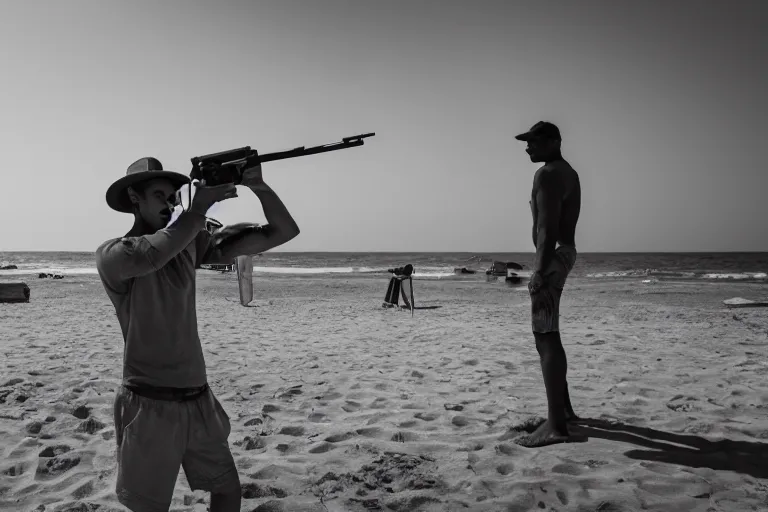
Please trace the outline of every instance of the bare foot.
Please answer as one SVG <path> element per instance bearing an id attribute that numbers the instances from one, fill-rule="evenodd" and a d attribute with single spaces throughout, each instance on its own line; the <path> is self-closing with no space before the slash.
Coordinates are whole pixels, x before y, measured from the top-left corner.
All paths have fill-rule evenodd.
<path id="1" fill-rule="evenodd" d="M 573 410 L 574 409 L 566 409 L 565 416 L 566 421 L 574 423 L 582 421 L 582 418 L 578 416 L 577 415 Z"/>
<path id="2" fill-rule="evenodd" d="M 541 447 L 561 443 L 584 442 L 588 439 L 584 436 L 574 435 L 570 434 L 565 426 L 559 428 L 548 421 L 544 421 L 532 434 L 519 437 L 512 442 L 521 446 L 528 447 Z"/>

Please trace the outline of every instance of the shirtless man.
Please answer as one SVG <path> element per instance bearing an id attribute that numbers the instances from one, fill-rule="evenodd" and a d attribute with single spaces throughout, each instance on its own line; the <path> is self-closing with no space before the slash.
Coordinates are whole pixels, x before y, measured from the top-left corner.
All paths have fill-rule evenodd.
<path id="1" fill-rule="evenodd" d="M 195 194 L 188 208 L 169 226 L 179 187 L 190 182 L 185 175 L 164 170 L 156 158 L 142 158 L 129 166 L 128 172 L 108 189 L 106 199 L 111 209 L 134 215 L 134 226 L 125 236 L 106 241 L 96 250 L 96 265 L 105 290 L 115 308 L 125 342 L 122 382 L 116 393 L 114 411 L 118 471 L 116 489 L 118 500 L 133 512 L 168 512 L 179 470 L 182 466 L 191 488 L 211 492 L 210 512 L 240 512 L 241 488 L 236 467 L 228 445 L 231 426 L 227 414 L 208 386 L 205 363 L 197 326 L 195 270 L 203 264 L 231 264 L 235 256 L 257 254 L 285 243 L 299 234 L 299 228 L 277 195 L 262 179 L 260 165 L 245 171 L 241 184 L 254 192 L 261 202 L 268 224 L 260 227 L 242 224 L 227 227 L 213 234 L 206 230 L 206 213 L 213 204 L 237 196 L 235 184 L 212 186 L 194 182 Z"/>
<path id="2" fill-rule="evenodd" d="M 548 404 L 548 418 L 532 434 L 516 439 L 517 444 L 534 447 L 579 440 L 569 434 L 566 422 L 578 419 L 571 406 L 566 379 L 567 367 L 566 357 L 559 333 L 559 303 L 566 279 L 575 264 L 576 257 L 575 232 L 581 205 L 581 188 L 578 174 L 561 155 L 561 137 L 559 129 L 552 123 L 542 121 L 535 124 L 528 132 L 518 135 L 515 139 L 527 142 L 526 150 L 532 162 L 540 162 L 544 164 L 535 174 L 530 204 L 533 216 L 533 243 L 536 249 L 536 258 L 529 286 L 532 305 L 532 326 L 543 374 Z"/>

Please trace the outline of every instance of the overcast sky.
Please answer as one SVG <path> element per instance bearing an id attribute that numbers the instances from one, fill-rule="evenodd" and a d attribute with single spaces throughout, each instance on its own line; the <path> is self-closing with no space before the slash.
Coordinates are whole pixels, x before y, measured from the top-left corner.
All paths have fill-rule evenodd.
<path id="1" fill-rule="evenodd" d="M 133 218 L 108 209 L 104 191 L 135 159 L 152 155 L 169 168 L 188 174 L 193 156 L 249 145 L 265 152 L 333 142 L 351 134 L 377 132 L 363 147 L 264 165 L 264 176 L 292 212 L 303 232 L 280 249 L 295 251 L 532 251 L 529 197 L 535 167 L 513 136 L 543 118 L 561 126 L 564 154 L 581 175 L 584 202 L 576 239 L 580 251 L 768 251 L 768 178 L 762 150 L 768 141 L 766 1 L 621 0 L 481 1 L 283 0 L 223 1 L 4 1 L 0 2 L 0 129 L 3 160 L 0 211 L 4 219 L 1 250 L 93 250 L 104 240 L 125 234 Z M 265 221 L 258 199 L 246 189 L 216 212 L 221 222 Z"/>

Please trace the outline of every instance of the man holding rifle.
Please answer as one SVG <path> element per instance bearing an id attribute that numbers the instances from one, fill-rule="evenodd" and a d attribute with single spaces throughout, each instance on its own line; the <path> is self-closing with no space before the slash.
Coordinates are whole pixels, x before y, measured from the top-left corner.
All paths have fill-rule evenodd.
<path id="1" fill-rule="evenodd" d="M 238 473 L 227 442 L 231 428 L 228 416 L 208 386 L 204 358 L 197 327 L 195 293 L 195 270 L 203 264 L 231 264 L 235 256 L 262 253 L 287 242 L 299 234 L 298 226 L 275 192 L 263 181 L 260 163 L 245 170 L 239 184 L 250 188 L 261 201 L 267 221 L 265 226 L 237 225 L 212 234 L 205 230 L 207 210 L 215 203 L 238 196 L 234 182 L 207 187 L 204 181 L 194 182 L 195 194 L 188 208 L 169 226 L 180 186 L 191 182 L 187 176 L 165 170 L 156 158 L 141 158 L 129 167 L 126 176 L 116 181 L 106 192 L 107 203 L 115 211 L 134 214 L 134 226 L 124 237 L 107 240 L 96 251 L 97 268 L 104 287 L 115 308 L 125 342 L 122 386 L 117 391 L 114 407 L 118 470 L 116 490 L 119 501 L 133 512 L 167 511 L 170 506 L 179 468 L 183 467 L 191 488 L 210 491 L 212 512 L 240 511 L 241 492 Z"/>

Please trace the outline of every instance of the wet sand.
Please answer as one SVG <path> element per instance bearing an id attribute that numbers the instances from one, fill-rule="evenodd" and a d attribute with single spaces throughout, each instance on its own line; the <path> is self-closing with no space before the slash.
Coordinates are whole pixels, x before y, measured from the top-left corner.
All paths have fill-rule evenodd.
<path id="1" fill-rule="evenodd" d="M 513 443 L 524 425 L 547 411 L 537 353 L 530 332 L 529 302 L 525 291 L 478 280 L 415 281 L 416 311 L 412 319 L 410 312 L 380 308 L 388 281 L 369 277 L 255 277 L 252 307 L 240 307 L 235 277 L 202 271 L 198 276 L 198 316 L 211 385 L 232 420 L 230 443 L 242 478 L 243 511 L 539 511 L 750 511 L 768 509 L 768 316 L 766 309 L 726 309 L 721 302 L 730 297 L 762 298 L 768 295 L 765 285 L 572 279 L 562 300 L 562 335 L 569 362 L 569 383 L 574 407 L 581 416 L 596 420 L 573 430 L 590 437 L 588 442 L 526 449 Z M 122 340 L 114 311 L 95 275 L 42 280 L 26 278 L 33 292 L 30 304 L 0 304 L 0 511 L 125 511 L 116 501 L 112 404 L 121 373 Z M 191 491 L 181 471 L 171 511 L 206 511 L 208 496 Z"/>

